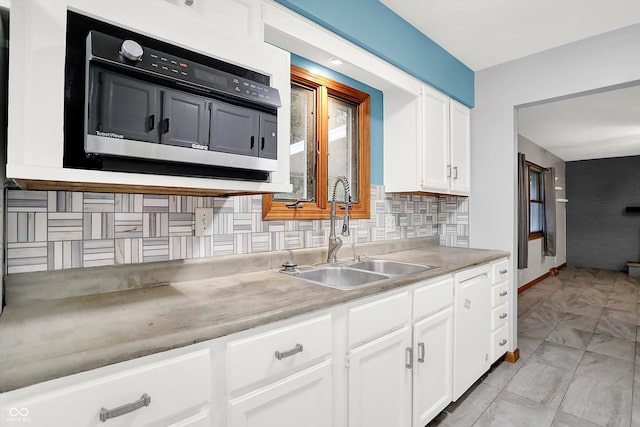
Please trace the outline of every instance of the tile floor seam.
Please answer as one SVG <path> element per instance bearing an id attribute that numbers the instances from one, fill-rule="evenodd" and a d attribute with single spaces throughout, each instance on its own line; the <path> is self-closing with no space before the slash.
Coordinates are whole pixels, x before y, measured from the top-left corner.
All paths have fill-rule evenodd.
<path id="1" fill-rule="evenodd" d="M 593 422 L 591 421 L 577 416 L 573 414 L 570 414 L 561 410 L 562 405 L 566 397 L 568 389 L 568 386 L 557 409 L 556 414 L 554 417 L 554 421 L 557 416 L 559 412 L 561 412 L 566 413 L 575 417 L 591 423 Z M 582 355 L 579 362 L 574 369 L 569 385 L 574 382 L 573 381 L 576 373 L 578 369 L 578 367 L 584 358 L 587 351 L 585 350 Z M 552 424 L 553 426 L 553 421 Z"/>
<path id="2" fill-rule="evenodd" d="M 472 425 L 471 423 L 471 427 L 475 427 L 478 422 L 489 408 L 490 408 L 495 401 L 500 395 L 501 393 L 505 391 L 504 388 L 500 390 L 500 391 L 491 401 L 486 407 L 474 421 Z"/>

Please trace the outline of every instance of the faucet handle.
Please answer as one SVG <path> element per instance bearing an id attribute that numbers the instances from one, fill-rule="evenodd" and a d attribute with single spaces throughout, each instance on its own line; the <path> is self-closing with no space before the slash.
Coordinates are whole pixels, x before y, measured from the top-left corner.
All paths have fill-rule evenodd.
<path id="1" fill-rule="evenodd" d="M 368 258 L 368 255 L 365 253 L 355 253 L 354 251 L 354 261 L 362 262 L 362 258 Z"/>
<path id="2" fill-rule="evenodd" d="M 283 267 L 280 271 L 285 272 L 295 272 L 296 270 L 297 265 L 293 260 L 289 260 L 280 265 Z"/>

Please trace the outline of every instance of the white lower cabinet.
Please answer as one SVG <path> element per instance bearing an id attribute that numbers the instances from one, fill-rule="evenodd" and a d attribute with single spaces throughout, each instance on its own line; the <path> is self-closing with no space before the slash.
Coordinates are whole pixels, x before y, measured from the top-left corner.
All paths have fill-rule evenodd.
<path id="1" fill-rule="evenodd" d="M 137 359 L 0 394 L 0 427 L 29 422 L 30 426 L 82 426 L 261 427 L 423 427 L 478 379 L 496 358 L 504 354 L 508 337 L 510 308 L 507 261 L 501 260 L 452 274 L 448 274 L 370 297 L 240 332 L 210 341 Z"/>
<path id="2" fill-rule="evenodd" d="M 367 343 L 356 346 L 348 353 L 349 427 L 390 426 L 404 426 L 423 427 L 451 402 L 452 391 L 452 319 L 453 279 L 448 276 L 415 285 L 411 298 L 407 292 L 377 299 L 351 309 L 349 317 L 350 342 L 369 339 Z M 378 330 L 368 328 L 369 336 L 362 335 L 363 325 L 378 324 Z"/>
<path id="3" fill-rule="evenodd" d="M 314 427 L 326 427 L 332 425 L 332 416 L 331 393 L 332 378 L 331 359 L 314 366 L 232 400 L 228 403 L 228 425 L 235 427 L 297 426 Z"/>
<path id="4" fill-rule="evenodd" d="M 490 355 L 492 363 L 496 361 L 508 351 L 508 335 L 509 329 L 508 324 L 511 313 L 509 298 L 508 267 L 508 260 L 504 259 L 492 263 L 491 268 L 492 292 L 492 318 L 490 347 Z"/>
<path id="5" fill-rule="evenodd" d="M 272 328 L 231 341 L 226 345 L 227 411 L 227 426 L 232 427 L 299 426 L 323 427 L 333 425 L 332 402 L 332 315 L 327 313 L 306 320 L 289 322 L 284 326 Z"/>
<path id="6" fill-rule="evenodd" d="M 492 362 L 489 360 L 491 331 L 491 291 L 490 266 L 487 264 L 482 266 L 469 269 L 455 274 L 454 307 L 454 326 L 453 365 L 453 399 L 457 400 L 482 374 L 488 370 Z"/>
<path id="7" fill-rule="evenodd" d="M 59 426 L 191 426 L 210 426 L 211 383 L 209 350 L 205 349 L 159 361 L 157 355 L 122 363 L 120 369 L 113 366 L 83 373 L 3 394 L 0 400 L 1 412 L 0 425 Z"/>
<path id="8" fill-rule="evenodd" d="M 209 427 L 212 425 L 212 421 L 209 412 L 207 411 L 177 422 L 169 425 L 169 427 Z"/>
<path id="9" fill-rule="evenodd" d="M 413 340 L 415 351 L 413 395 L 413 427 L 423 427 L 437 415 L 452 401 L 452 310 L 450 306 L 444 310 L 415 324 L 413 328 Z"/>
<path id="10" fill-rule="evenodd" d="M 349 353 L 349 418 L 348 426 L 353 427 L 373 427 L 408 426 L 410 417 L 412 373 L 409 367 L 412 362 L 411 357 L 411 336 L 408 326 L 365 344 L 357 347 Z"/>

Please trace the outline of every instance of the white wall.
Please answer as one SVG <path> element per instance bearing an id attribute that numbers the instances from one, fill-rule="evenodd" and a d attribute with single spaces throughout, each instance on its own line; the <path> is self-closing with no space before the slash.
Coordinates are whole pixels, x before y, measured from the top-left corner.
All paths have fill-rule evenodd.
<path id="1" fill-rule="evenodd" d="M 5 72 L 5 62 L 4 54 L 0 56 L 0 100 L 3 104 L 0 108 L 0 181 L 4 184 L 6 177 L 6 160 L 5 156 L 6 144 L 6 122 L 4 118 L 5 109 L 6 109 L 5 103 L 6 91 L 5 82 L 8 77 Z M 5 235 L 4 228 L 0 232 L 0 267 L 0 313 L 2 312 L 4 292 L 3 283 L 3 277 L 5 273 L 5 242 L 4 244 Z M 0 40 L 3 44 L 0 48 L 4 50 L 4 45 L 8 40 L 4 39 L 8 36 L 8 29 L 4 26 L 8 23 L 4 20 L 0 20 Z M 5 191 L 3 186 L 3 191 L 0 197 L 0 224 L 4 227 L 5 196 L 4 198 Z M 0 2 L 0 7 L 6 7 L 7 5 Z"/>
<path id="2" fill-rule="evenodd" d="M 515 106 L 632 81 L 640 79 L 640 23 L 622 29 L 553 49 L 476 72 L 475 107 L 472 111 L 472 183 L 473 190 L 470 201 L 470 247 L 503 249 L 511 252 L 510 265 L 511 283 L 515 284 L 511 297 L 515 313 L 517 305 L 516 278 L 516 200 L 517 190 Z M 511 321 L 510 352 L 517 347 L 517 318 L 513 316 Z"/>
<path id="3" fill-rule="evenodd" d="M 528 250 L 528 268 L 524 269 L 518 270 L 518 288 L 542 276 L 548 272 L 550 268 L 558 267 L 566 262 L 566 203 L 556 203 L 556 257 L 543 256 L 543 239 L 538 239 L 529 241 Z M 519 134 L 517 151 L 525 154 L 527 160 L 540 166 L 547 167 L 554 167 L 556 178 L 555 186 L 562 187 L 562 190 L 556 191 L 553 197 L 560 198 L 565 198 L 565 162 L 561 159 Z"/>

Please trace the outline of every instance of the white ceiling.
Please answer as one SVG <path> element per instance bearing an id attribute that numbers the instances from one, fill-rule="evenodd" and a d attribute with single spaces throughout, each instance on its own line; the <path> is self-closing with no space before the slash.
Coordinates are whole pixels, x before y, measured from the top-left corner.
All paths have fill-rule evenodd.
<path id="1" fill-rule="evenodd" d="M 640 22 L 640 0 L 414 0 L 379 0 L 384 4 L 468 66 L 476 71 L 558 46 Z"/>
<path id="2" fill-rule="evenodd" d="M 579 40 L 640 22 L 640 0 L 379 0 L 476 72 L 480 70 Z M 520 109 L 518 113 L 518 133 L 566 161 L 635 155 L 640 155 L 640 86 L 586 95 Z"/>
<path id="3" fill-rule="evenodd" d="M 578 96 L 553 102 L 519 109 L 517 119 L 518 133 L 564 160 L 569 161 L 626 156 L 640 155 L 640 86 L 631 87 Z"/>

